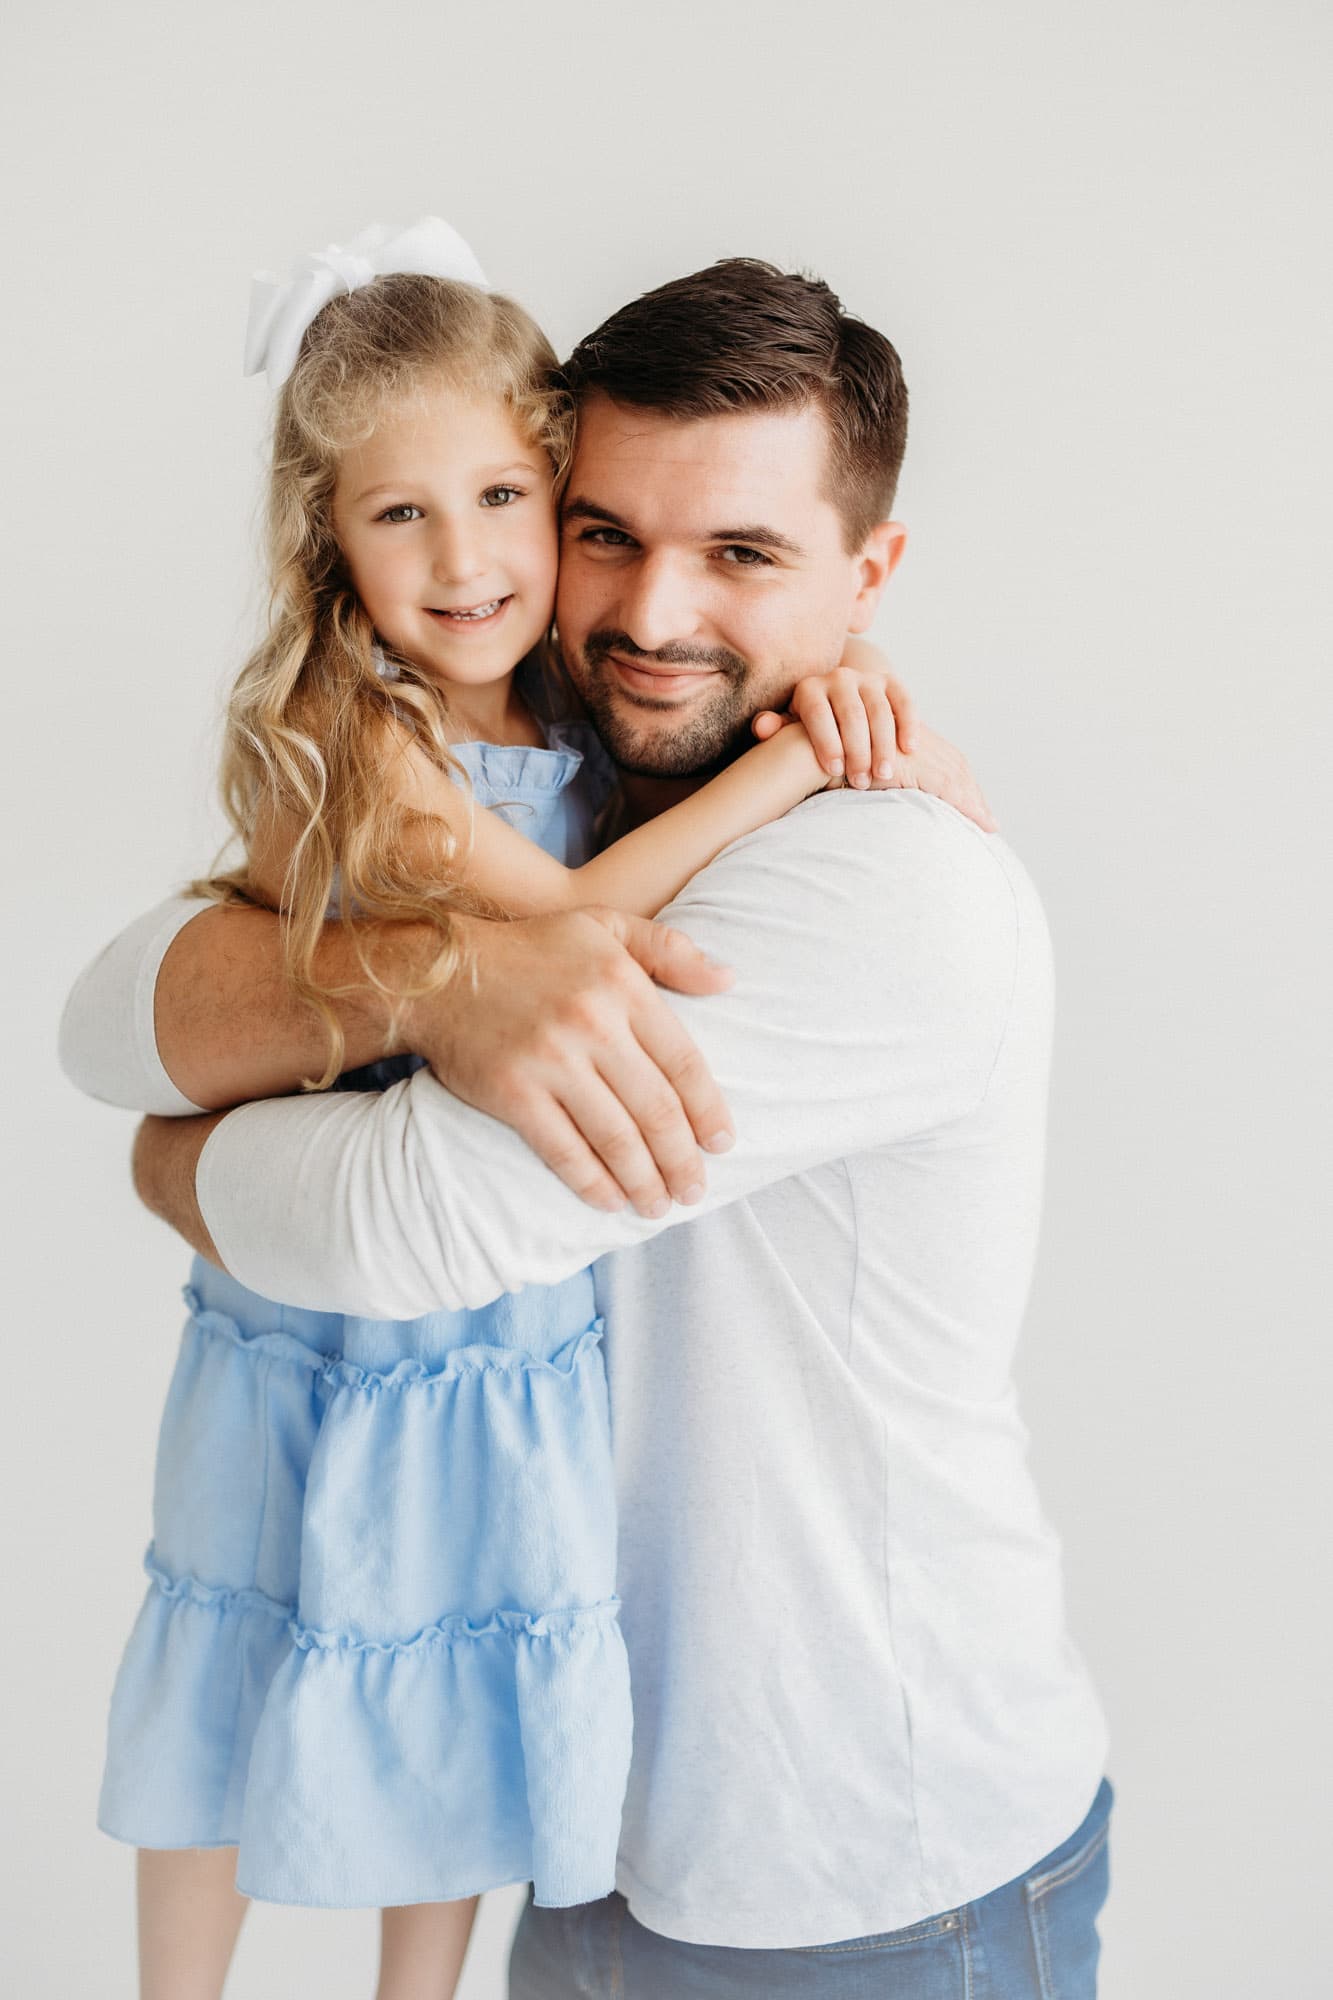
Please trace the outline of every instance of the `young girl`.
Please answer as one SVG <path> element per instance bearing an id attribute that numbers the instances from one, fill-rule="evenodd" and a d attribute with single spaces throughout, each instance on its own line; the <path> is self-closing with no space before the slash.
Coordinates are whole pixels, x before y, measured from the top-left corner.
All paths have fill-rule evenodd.
<path id="1" fill-rule="evenodd" d="M 615 1531 L 606 1391 L 591 1275 L 402 1324 L 323 1314 L 264 1300 L 198 1258 L 157 1456 L 149 1589 L 114 1690 L 100 1825 L 139 1847 L 142 1993 L 220 1994 L 247 1895 L 286 1903 L 383 1908 L 380 2000 L 452 1993 L 479 1891 L 531 1878 L 540 1904 L 591 1902 L 610 1891 L 630 1748 L 629 1685 L 614 1593 Z M 522 309 L 487 290 L 465 246 L 441 223 L 308 260 L 289 286 L 264 294 L 254 359 L 279 385 L 269 497 L 272 620 L 233 691 L 224 761 L 224 797 L 246 859 L 206 892 L 282 909 L 288 974 L 330 1027 L 324 1087 L 340 1070 L 343 1038 L 314 962 L 327 917 L 428 920 L 440 935 L 429 991 L 459 970 L 450 911 L 521 914 L 595 901 L 651 916 L 724 846 L 827 783 L 804 726 L 783 727 L 684 803 L 594 855 L 594 821 L 611 794 L 612 768 L 546 659 L 557 559 L 555 500 L 572 428 L 550 347 Z M 893 716 L 878 667 L 860 689 L 877 765 L 893 752 Z M 413 1057 L 340 1078 L 343 1087 L 382 1088 L 412 1067 Z M 823 732 L 832 718 L 818 686 L 807 686 L 802 706 Z"/>

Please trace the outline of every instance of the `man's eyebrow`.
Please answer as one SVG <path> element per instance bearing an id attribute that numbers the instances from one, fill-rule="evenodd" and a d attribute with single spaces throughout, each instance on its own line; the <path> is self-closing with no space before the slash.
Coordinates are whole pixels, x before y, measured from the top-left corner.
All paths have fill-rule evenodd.
<path id="1" fill-rule="evenodd" d="M 564 501 L 561 511 L 564 519 L 595 520 L 627 533 L 633 532 L 628 523 L 620 516 L 586 496 L 579 495 Z"/>
<path id="2" fill-rule="evenodd" d="M 800 557 L 807 553 L 800 545 L 773 527 L 763 524 L 750 524 L 733 528 L 719 528 L 708 532 L 702 539 L 723 544 L 740 543 Z M 630 534 L 635 532 L 628 522 L 609 509 L 584 496 L 576 496 L 565 502 L 562 512 L 565 520 L 594 520 Z"/>
<path id="3" fill-rule="evenodd" d="M 713 530 L 707 539 L 725 543 L 740 543 L 767 548 L 794 556 L 802 556 L 806 551 L 789 537 L 772 527 L 762 524 L 751 524 L 739 527 Z"/>

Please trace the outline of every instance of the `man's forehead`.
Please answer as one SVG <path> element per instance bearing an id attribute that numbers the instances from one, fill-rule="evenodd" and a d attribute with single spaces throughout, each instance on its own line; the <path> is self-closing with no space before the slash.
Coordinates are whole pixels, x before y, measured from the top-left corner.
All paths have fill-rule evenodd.
<path id="1" fill-rule="evenodd" d="M 780 513 L 800 515 L 806 523 L 832 510 L 825 492 L 828 457 L 827 423 L 821 408 L 809 404 L 790 409 L 683 418 L 617 404 L 595 395 L 580 410 L 568 493 L 625 517 L 707 533 L 725 517 L 765 519 Z"/>

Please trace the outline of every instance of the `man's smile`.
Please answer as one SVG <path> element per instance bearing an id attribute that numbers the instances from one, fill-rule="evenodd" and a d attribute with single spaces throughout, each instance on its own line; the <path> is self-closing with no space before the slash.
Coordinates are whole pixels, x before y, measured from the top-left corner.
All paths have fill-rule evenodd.
<path id="1" fill-rule="evenodd" d="M 642 659 L 632 661 L 619 654 L 612 653 L 608 656 L 622 687 L 639 697 L 647 696 L 662 701 L 687 697 L 695 692 L 701 683 L 717 678 L 717 670 L 706 666 L 683 668 L 677 665 Z"/>

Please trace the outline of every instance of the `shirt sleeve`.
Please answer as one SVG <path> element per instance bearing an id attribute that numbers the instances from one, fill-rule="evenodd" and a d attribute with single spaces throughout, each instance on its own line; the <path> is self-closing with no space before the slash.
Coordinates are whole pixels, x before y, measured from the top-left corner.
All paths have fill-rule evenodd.
<path id="1" fill-rule="evenodd" d="M 186 1116 L 202 1110 L 176 1087 L 161 1061 L 155 1040 L 154 997 L 158 972 L 170 944 L 188 921 L 213 905 L 205 899 L 175 895 L 144 914 L 119 933 L 80 974 L 67 999 L 59 1027 L 58 1056 L 68 1080 L 89 1096 L 123 1108 L 169 1116 Z"/>
<path id="2" fill-rule="evenodd" d="M 296 1305 L 386 1318 L 479 1305 L 525 1284 L 556 1282 L 592 1261 L 812 1166 L 940 1128 L 982 1101 L 1002 1043 L 1014 989 L 1018 931 L 1014 893 L 997 842 L 936 801 L 912 792 L 833 793 L 815 799 L 724 851 L 662 915 L 737 974 L 727 994 L 701 999 L 668 994 L 708 1062 L 733 1112 L 738 1142 L 730 1153 L 709 1161 L 706 1199 L 656 1222 L 592 1209 L 567 1190 L 510 1129 L 452 1096 L 427 1069 L 377 1097 L 312 1097 L 255 1103 L 232 1112 L 212 1132 L 200 1158 L 196 1185 L 205 1220 L 226 1267 L 248 1287 Z"/>

